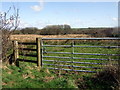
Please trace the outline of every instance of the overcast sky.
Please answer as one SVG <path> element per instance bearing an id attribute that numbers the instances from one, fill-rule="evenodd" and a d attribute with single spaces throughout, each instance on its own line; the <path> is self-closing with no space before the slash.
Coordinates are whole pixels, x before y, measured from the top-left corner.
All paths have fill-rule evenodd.
<path id="1" fill-rule="evenodd" d="M 7 11 L 8 8 L 14 4 L 17 8 L 21 9 L 20 10 L 19 15 L 20 13 L 20 26 L 18 27 L 33 27 L 42 28 L 46 26 L 47 25 L 56 25 L 67 24 L 71 26 L 73 28 L 78 28 L 95 27 L 113 27 L 117 26 L 118 20 L 117 21 L 118 15 L 118 3 L 116 2 L 45 2 L 42 0 L 40 0 L 40 2 L 4 2 L 2 4 L 2 11 Z"/>

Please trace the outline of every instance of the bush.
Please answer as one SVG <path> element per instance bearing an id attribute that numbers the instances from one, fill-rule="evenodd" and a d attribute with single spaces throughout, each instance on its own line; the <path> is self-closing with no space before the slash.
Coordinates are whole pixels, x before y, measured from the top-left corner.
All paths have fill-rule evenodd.
<path id="1" fill-rule="evenodd" d="M 47 26 L 42 29 L 40 29 L 33 27 L 24 28 L 20 30 L 17 30 L 13 33 L 16 34 L 31 34 L 46 35 L 58 35 L 73 34 L 85 34 L 89 35 L 93 37 L 120 37 L 120 29 L 114 28 L 72 28 L 68 25 L 49 25 L 51 26 Z"/>
<path id="2" fill-rule="evenodd" d="M 71 32 L 71 27 L 68 25 L 49 25 L 51 26 L 47 26 L 41 30 L 40 34 L 43 35 L 61 35 L 70 34 Z"/>

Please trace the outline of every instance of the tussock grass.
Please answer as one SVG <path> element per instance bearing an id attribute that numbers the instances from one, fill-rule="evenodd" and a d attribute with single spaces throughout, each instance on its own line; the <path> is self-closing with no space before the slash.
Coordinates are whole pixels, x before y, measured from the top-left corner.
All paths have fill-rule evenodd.
<path id="1" fill-rule="evenodd" d="M 119 90 L 120 89 L 119 85 L 120 83 L 118 79 L 119 78 L 118 67 L 117 66 L 109 65 L 102 71 L 101 71 L 90 77 L 88 76 L 89 77 L 86 76 L 78 79 L 76 83 L 77 84 L 79 88 L 90 90 L 96 90 L 94 89 L 101 90 L 105 89 L 110 90 Z"/>

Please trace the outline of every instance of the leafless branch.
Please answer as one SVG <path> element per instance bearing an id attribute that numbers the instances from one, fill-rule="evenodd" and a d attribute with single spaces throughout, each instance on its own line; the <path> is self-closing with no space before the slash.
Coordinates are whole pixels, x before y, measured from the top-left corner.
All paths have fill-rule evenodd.
<path id="1" fill-rule="evenodd" d="M 11 44 L 10 46 L 11 42 L 10 40 L 10 36 L 18 27 L 20 22 L 19 19 L 19 9 L 17 8 L 13 5 L 12 7 L 8 7 L 10 8 L 5 12 L 1 13 L 3 12 L 0 12 L 0 29 L 2 32 L 2 51 L 3 49 L 2 53 L 2 57 L 5 58 L 7 57 L 7 53 L 9 48 L 10 48 Z M 15 12 L 12 13 L 9 11 L 13 10 Z"/>

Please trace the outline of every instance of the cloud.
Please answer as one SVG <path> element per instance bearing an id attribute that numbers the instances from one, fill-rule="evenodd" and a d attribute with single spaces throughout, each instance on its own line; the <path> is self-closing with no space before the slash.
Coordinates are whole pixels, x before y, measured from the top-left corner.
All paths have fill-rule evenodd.
<path id="1" fill-rule="evenodd" d="M 38 12 L 42 10 L 44 6 L 44 0 L 39 0 L 39 4 L 37 5 L 31 6 L 31 7 L 34 11 Z"/>
<path id="2" fill-rule="evenodd" d="M 32 25 L 31 24 L 26 22 L 27 21 L 21 20 L 20 21 L 19 27 L 22 28 L 28 27 L 32 27 Z"/>
<path id="3" fill-rule="evenodd" d="M 114 21 L 118 21 L 118 18 L 114 17 L 111 19 Z"/>

